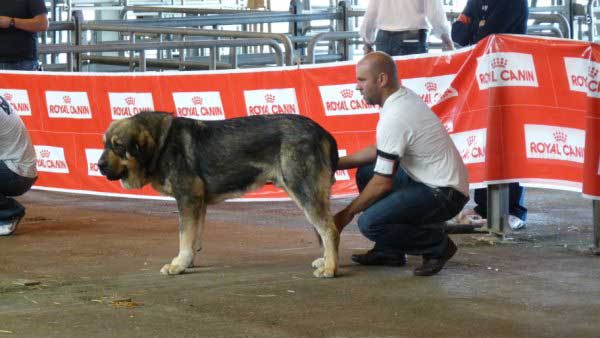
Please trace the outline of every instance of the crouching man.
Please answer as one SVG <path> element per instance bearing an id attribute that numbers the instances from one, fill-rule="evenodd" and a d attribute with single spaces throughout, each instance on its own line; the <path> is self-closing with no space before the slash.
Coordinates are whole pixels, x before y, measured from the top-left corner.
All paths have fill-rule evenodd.
<path id="1" fill-rule="evenodd" d="M 10 235 L 14 232 L 18 224 L 25 214 L 25 208 L 17 201 L 11 197 L 22 195 L 30 189 L 37 177 L 35 152 L 27 130 L 21 119 L 4 98 L 0 97 L 0 142 L 0 236 Z"/>
<path id="2" fill-rule="evenodd" d="M 375 243 L 374 248 L 366 253 L 352 256 L 352 260 L 362 265 L 381 265 L 404 266 L 406 262 L 406 254 L 423 256 L 422 264 L 413 271 L 415 276 L 430 276 L 440 271 L 458 249 L 444 231 L 445 221 L 458 214 L 469 199 L 468 174 L 460 155 L 440 120 L 415 93 L 399 84 L 396 65 L 392 58 L 385 53 L 375 52 L 366 55 L 356 66 L 357 88 L 368 103 L 381 106 L 379 121 L 376 130 L 376 144 L 340 159 L 338 169 L 358 168 L 356 179 L 360 195 L 335 216 L 335 222 L 340 232 L 361 211 L 358 226 L 362 234 Z"/>

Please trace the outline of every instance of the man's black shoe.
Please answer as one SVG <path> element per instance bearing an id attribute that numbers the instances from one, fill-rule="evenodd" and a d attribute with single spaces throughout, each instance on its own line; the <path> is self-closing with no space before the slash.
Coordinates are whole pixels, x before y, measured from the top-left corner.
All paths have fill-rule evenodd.
<path id="1" fill-rule="evenodd" d="M 435 274 L 439 272 L 443 268 L 446 263 L 457 252 L 457 248 L 453 241 L 448 237 L 448 244 L 442 256 L 438 257 L 428 257 L 430 258 L 423 257 L 423 262 L 421 266 L 416 268 L 412 273 L 416 276 L 430 276 Z"/>
<path id="2" fill-rule="evenodd" d="M 373 265 L 394 266 L 398 267 L 405 266 L 407 262 L 406 255 L 404 254 L 391 254 L 379 251 L 373 249 L 364 254 L 355 254 L 351 256 L 352 261 L 362 265 Z"/>

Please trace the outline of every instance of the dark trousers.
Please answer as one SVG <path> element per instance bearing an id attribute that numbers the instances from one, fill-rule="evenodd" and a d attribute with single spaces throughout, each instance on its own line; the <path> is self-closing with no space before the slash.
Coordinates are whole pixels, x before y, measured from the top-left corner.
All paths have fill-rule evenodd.
<path id="1" fill-rule="evenodd" d="M 376 37 L 375 45 L 377 51 L 382 51 L 392 56 L 424 53 L 428 53 L 428 44 L 427 40 L 428 34 L 427 30 L 423 29 L 422 30 L 410 31 L 402 31 L 398 32 L 379 30 Z"/>
<path id="2" fill-rule="evenodd" d="M 509 183 L 509 214 L 517 217 L 526 222 L 527 216 L 527 208 L 523 207 L 524 201 L 524 188 L 518 183 Z M 475 189 L 474 194 L 474 200 L 477 205 L 474 209 L 476 213 L 480 214 L 483 218 L 487 218 L 487 188 L 482 188 L 480 189 Z"/>
<path id="3" fill-rule="evenodd" d="M 39 70 L 39 61 L 37 60 L 21 60 L 23 61 L 5 62 L 0 61 L 0 70 L 17 70 L 32 71 Z"/>
<path id="4" fill-rule="evenodd" d="M 37 178 L 23 177 L 13 172 L 7 167 L 3 161 L 0 161 L 0 221 L 5 221 L 10 220 L 15 217 L 22 217 L 25 213 L 25 208 L 17 201 L 10 196 L 18 196 L 23 194 L 29 190 Z"/>
<path id="5" fill-rule="evenodd" d="M 373 204 L 360 215 L 357 222 L 359 229 L 364 236 L 375 243 L 375 250 L 398 254 L 405 253 L 413 255 L 440 256 L 447 246 L 447 236 L 444 229 L 446 221 L 459 213 L 468 201 L 467 197 L 452 188 L 431 188 L 410 178 L 405 171 L 399 168 L 393 182 L 393 191 Z M 356 177 L 358 189 L 362 191 L 374 174 L 374 163 L 359 168 Z"/>

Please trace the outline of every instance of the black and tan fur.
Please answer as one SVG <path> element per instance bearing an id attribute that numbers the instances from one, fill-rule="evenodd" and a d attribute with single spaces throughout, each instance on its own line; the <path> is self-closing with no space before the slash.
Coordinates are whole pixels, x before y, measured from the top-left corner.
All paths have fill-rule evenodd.
<path id="1" fill-rule="evenodd" d="M 101 173 L 110 180 L 120 180 L 124 188 L 135 189 L 149 184 L 160 193 L 176 198 L 179 214 L 179 255 L 161 269 L 162 274 L 179 274 L 192 265 L 195 254 L 200 251 L 202 231 L 207 205 L 217 203 L 271 183 L 285 190 L 304 212 L 321 237 L 324 251 L 323 257 L 313 261 L 314 275 L 318 277 L 334 277 L 337 271 L 339 235 L 329 209 L 330 188 L 334 182 L 334 174 L 338 160 L 336 141 L 328 132 L 308 118 L 296 115 L 281 115 L 255 116 L 217 121 L 200 121 L 177 117 L 162 112 L 144 112 L 130 118 L 114 121 L 104 135 L 104 150 L 98 163 Z"/>

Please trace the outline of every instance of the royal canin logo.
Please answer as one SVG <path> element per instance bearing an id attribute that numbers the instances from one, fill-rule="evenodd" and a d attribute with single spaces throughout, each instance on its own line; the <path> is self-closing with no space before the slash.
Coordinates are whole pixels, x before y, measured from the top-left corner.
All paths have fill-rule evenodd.
<path id="1" fill-rule="evenodd" d="M 63 96 L 63 102 L 66 104 L 70 104 L 72 100 L 70 96 Z"/>
<path id="2" fill-rule="evenodd" d="M 472 146 L 475 143 L 476 137 L 472 135 L 473 136 L 469 136 L 466 141 L 467 141 L 468 146 Z"/>
<path id="3" fill-rule="evenodd" d="M 567 134 L 561 131 L 555 131 L 553 134 L 554 139 L 558 142 L 566 143 L 567 141 Z"/>
<path id="4" fill-rule="evenodd" d="M 40 153 L 41 157 L 43 158 L 47 158 L 50 156 L 51 152 L 48 150 L 41 150 Z"/>
<path id="5" fill-rule="evenodd" d="M 274 103 L 275 101 L 275 96 L 271 94 L 266 94 L 264 97 L 266 102 L 269 103 Z"/>
<path id="6" fill-rule="evenodd" d="M 508 64 L 508 60 L 505 58 L 499 57 L 493 59 L 491 65 L 492 68 L 506 68 Z"/>
<path id="7" fill-rule="evenodd" d="M 433 82 L 426 82 L 425 85 L 426 90 L 430 92 L 434 92 L 437 91 L 437 84 Z"/>
<path id="8" fill-rule="evenodd" d="M 3 96 L 3 98 L 7 100 L 7 101 L 11 101 L 13 97 L 14 96 L 10 93 L 4 93 Z"/>
<path id="9" fill-rule="evenodd" d="M 135 105 L 135 98 L 130 96 L 125 98 L 125 101 L 127 105 Z"/>
<path id="10" fill-rule="evenodd" d="M 354 93 L 354 91 L 350 89 L 343 89 L 345 90 L 341 90 L 340 93 L 343 98 L 349 99 L 353 97 Z"/>
<path id="11" fill-rule="evenodd" d="M 596 75 L 597 77 L 599 71 L 598 70 L 598 69 L 593 66 L 588 68 L 588 75 L 592 78 L 596 78 Z"/>
<path id="12" fill-rule="evenodd" d="M 203 98 L 198 96 L 193 96 L 191 100 L 194 105 L 202 105 L 203 101 Z"/>

